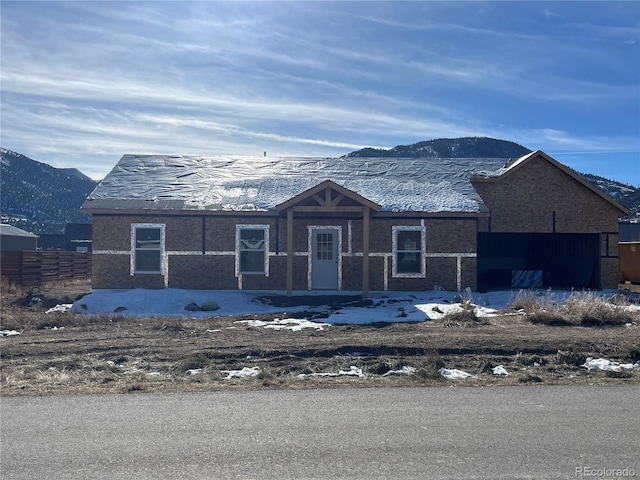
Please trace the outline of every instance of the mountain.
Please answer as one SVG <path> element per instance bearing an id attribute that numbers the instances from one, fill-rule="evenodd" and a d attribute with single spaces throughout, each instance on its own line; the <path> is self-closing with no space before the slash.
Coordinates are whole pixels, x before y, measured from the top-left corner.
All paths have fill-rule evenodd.
<path id="1" fill-rule="evenodd" d="M 401 145 L 388 149 L 365 148 L 348 154 L 341 158 L 359 157 L 429 158 L 518 158 L 532 151 L 514 142 L 483 137 L 466 137 L 452 139 L 439 139 L 424 141 L 409 145 Z M 595 175 L 580 173 L 585 179 L 614 199 L 631 210 L 631 214 L 622 220 L 637 219 L 640 215 L 640 188 L 636 187 Z"/>
<path id="2" fill-rule="evenodd" d="M 35 233 L 63 233 L 65 223 L 89 223 L 92 217 L 78 213 L 80 206 L 98 183 L 72 167 L 60 169 L 33 160 L 15 152 L 0 147 L 0 205 L 1 221 Z M 454 139 L 441 139 L 419 142 L 412 145 L 401 145 L 388 150 L 368 148 L 353 152 L 343 157 L 402 157 L 415 158 L 419 157 L 440 158 L 517 158 L 530 152 L 527 148 L 513 142 L 481 137 L 469 137 Z M 587 180 L 623 205 L 631 209 L 631 214 L 626 219 L 638 219 L 640 215 L 640 188 L 590 174 L 580 174 Z"/>
<path id="3" fill-rule="evenodd" d="M 599 176 L 591 174 L 584 174 L 580 174 L 593 185 L 597 187 L 612 198 L 631 210 L 631 214 L 623 218 L 624 222 L 632 219 L 636 219 L 640 220 L 640 188 L 612 180 Z"/>
<path id="4" fill-rule="evenodd" d="M 483 137 L 465 137 L 453 139 L 438 139 L 420 142 L 410 145 L 400 145 L 390 149 L 367 148 L 349 153 L 343 157 L 386 157 L 419 158 L 518 158 L 532 151 L 514 142 Z"/>
<path id="5" fill-rule="evenodd" d="M 85 199 L 98 183 L 75 169 L 59 169 L 33 160 L 23 155 L 0 147 L 0 210 L 2 217 L 1 221 L 34 233 L 63 233 L 65 223 L 90 223 L 91 219 L 90 215 L 79 214 L 79 209 Z"/>

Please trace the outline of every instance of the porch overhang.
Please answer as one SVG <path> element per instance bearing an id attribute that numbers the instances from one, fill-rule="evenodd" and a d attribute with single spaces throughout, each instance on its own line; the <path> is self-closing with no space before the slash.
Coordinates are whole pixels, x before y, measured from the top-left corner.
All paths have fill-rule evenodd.
<path id="1" fill-rule="evenodd" d="M 286 212 L 287 218 L 287 268 L 286 272 L 287 278 L 287 296 L 293 296 L 293 270 L 294 216 L 295 212 L 318 213 L 354 213 L 358 212 L 362 214 L 363 228 L 363 238 L 362 295 L 367 297 L 369 289 L 369 251 L 370 215 L 380 212 L 381 206 L 354 192 L 330 180 L 325 180 L 314 187 L 278 205 L 275 209 L 280 213 Z"/>

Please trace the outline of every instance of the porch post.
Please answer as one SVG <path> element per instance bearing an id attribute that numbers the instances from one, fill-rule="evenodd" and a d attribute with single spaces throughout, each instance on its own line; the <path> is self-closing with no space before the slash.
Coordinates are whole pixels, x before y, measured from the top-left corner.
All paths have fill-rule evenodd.
<path id="1" fill-rule="evenodd" d="M 370 217 L 370 210 L 368 207 L 364 207 L 363 210 L 363 264 L 362 277 L 363 275 L 362 284 L 362 294 L 365 298 L 368 294 L 369 288 L 369 235 L 370 227 L 369 223 Z"/>
<path id="2" fill-rule="evenodd" d="M 286 271 L 287 281 L 287 296 L 292 296 L 293 286 L 293 218 L 293 210 L 290 206 L 287 210 L 287 267 Z"/>

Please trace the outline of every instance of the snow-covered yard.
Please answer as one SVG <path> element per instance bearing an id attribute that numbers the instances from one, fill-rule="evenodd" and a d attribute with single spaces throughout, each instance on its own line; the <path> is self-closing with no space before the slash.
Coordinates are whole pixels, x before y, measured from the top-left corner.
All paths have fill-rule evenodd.
<path id="1" fill-rule="evenodd" d="M 330 309 L 328 305 L 315 306 L 301 305 L 289 307 L 278 307 L 259 300 L 269 293 L 276 295 L 281 292 L 188 290 L 170 288 L 159 290 L 136 289 L 126 290 L 95 290 L 79 300 L 71 307 L 73 311 L 90 315 L 109 314 L 118 314 L 137 317 L 199 317 L 264 314 L 294 314 L 307 311 L 310 317 L 324 312 L 321 322 L 327 324 L 368 324 L 380 322 L 419 322 L 438 319 L 448 314 L 462 310 L 462 301 L 468 300 L 476 309 L 478 317 L 493 316 L 510 305 L 518 293 L 517 291 L 500 291 L 484 293 L 467 292 L 462 293 L 439 290 L 416 292 L 372 292 L 368 298 L 372 304 L 368 306 L 345 306 L 336 310 Z M 276 329 L 289 328 L 298 329 L 307 327 L 322 328 L 318 323 L 276 319 L 259 325 Z M 561 303 L 573 293 L 569 291 L 540 291 L 538 295 L 546 301 Z M 198 311 L 184 310 L 188 304 L 202 305 L 208 302 L 215 302 L 220 308 L 214 311 Z M 304 292 L 297 295 L 325 295 L 327 292 Z M 602 296 L 612 296 L 614 291 L 603 291 Z M 345 295 L 353 292 L 338 292 Z"/>

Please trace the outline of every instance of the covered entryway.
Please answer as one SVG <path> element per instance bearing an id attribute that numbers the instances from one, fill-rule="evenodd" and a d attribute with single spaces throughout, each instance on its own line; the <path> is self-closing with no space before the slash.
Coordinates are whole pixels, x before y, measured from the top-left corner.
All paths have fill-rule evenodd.
<path id="1" fill-rule="evenodd" d="M 338 246 L 340 235 L 340 229 L 335 227 L 330 227 L 318 228 L 310 227 L 310 246 L 311 258 L 309 264 L 310 266 L 311 290 L 337 290 L 339 286 L 339 258 L 338 254 L 339 250 Z"/>
<path id="2" fill-rule="evenodd" d="M 286 213 L 286 252 L 287 260 L 286 271 L 288 296 L 292 295 L 294 283 L 294 256 L 300 256 L 299 252 L 294 252 L 294 242 L 304 230 L 295 227 L 294 216 L 306 223 L 310 220 L 333 218 L 337 221 L 346 216 L 358 215 L 361 219 L 362 251 L 362 291 L 365 297 L 369 292 L 369 230 L 370 216 L 380 211 L 381 206 L 329 180 L 325 180 L 316 186 L 278 205 L 277 209 L 281 214 Z M 341 290 L 341 284 L 342 234 L 341 226 L 322 224 L 308 227 L 308 289 L 331 290 Z"/>
<path id="3" fill-rule="evenodd" d="M 478 233 L 478 289 L 505 288 L 532 288 L 545 287 L 568 288 L 599 288 L 600 234 L 554 233 Z"/>

